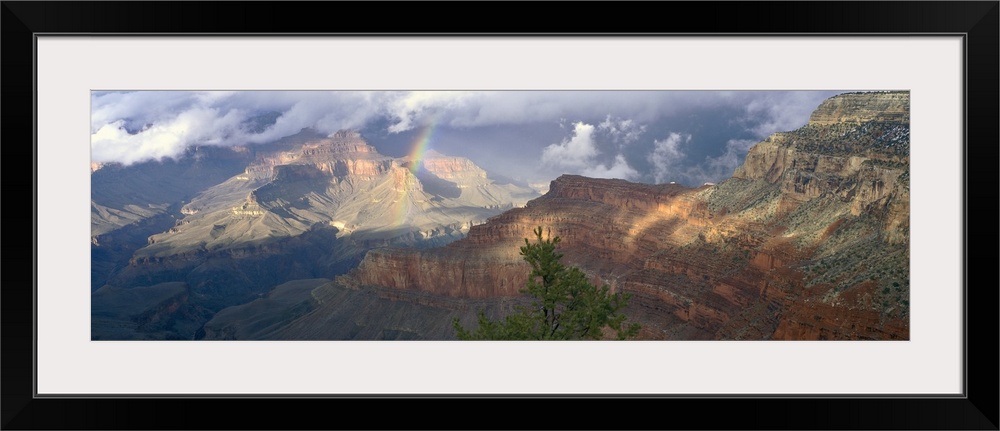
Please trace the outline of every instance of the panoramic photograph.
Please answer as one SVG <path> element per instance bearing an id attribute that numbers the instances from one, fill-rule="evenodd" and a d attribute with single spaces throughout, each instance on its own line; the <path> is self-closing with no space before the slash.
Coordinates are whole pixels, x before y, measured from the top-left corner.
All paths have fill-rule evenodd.
<path id="1" fill-rule="evenodd" d="M 91 91 L 91 340 L 456 340 L 634 340 L 638 341 L 749 340 L 910 340 L 910 95 L 908 91 L 848 89 L 809 91 Z"/>

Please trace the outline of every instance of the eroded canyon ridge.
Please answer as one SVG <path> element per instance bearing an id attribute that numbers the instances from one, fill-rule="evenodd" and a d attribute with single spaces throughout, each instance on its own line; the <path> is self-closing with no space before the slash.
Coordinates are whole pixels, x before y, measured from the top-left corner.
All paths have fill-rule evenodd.
<path id="1" fill-rule="evenodd" d="M 458 317 L 469 327 L 479 309 L 497 317 L 525 300 L 519 292 L 529 272 L 517 249 L 538 225 L 561 237 L 565 263 L 579 267 L 595 281 L 633 295 L 626 315 L 643 326 L 639 338 L 653 340 L 835 340 L 909 340 L 909 92 L 841 94 L 822 103 L 802 129 L 774 134 L 751 148 L 745 160 L 726 181 L 694 188 L 673 184 L 652 185 L 568 175 L 555 179 L 542 197 L 525 185 L 495 181 L 466 159 L 433 155 L 417 170 L 407 160 L 381 156 L 353 132 L 324 137 L 306 132 L 266 146 L 198 149 L 179 161 L 97 169 L 93 174 L 92 249 L 92 335 L 94 339 L 454 339 L 451 318 Z M 155 182 L 157 193 L 143 191 Z"/>

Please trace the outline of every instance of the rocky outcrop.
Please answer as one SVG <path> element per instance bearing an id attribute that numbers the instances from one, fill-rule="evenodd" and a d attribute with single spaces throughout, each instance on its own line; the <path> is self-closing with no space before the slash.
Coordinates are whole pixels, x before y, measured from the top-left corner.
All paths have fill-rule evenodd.
<path id="1" fill-rule="evenodd" d="M 873 121 L 886 121 L 909 124 L 910 108 L 909 92 L 903 91 L 889 92 L 849 93 L 835 96 L 823 102 L 810 116 L 809 125 L 820 126 L 842 123 L 863 123 Z"/>
<path id="2" fill-rule="evenodd" d="M 282 169 L 297 166 L 313 167 L 318 172 L 340 177 L 352 176 L 363 177 L 373 177 L 384 174 L 392 165 L 392 158 L 379 154 L 375 148 L 371 146 L 355 131 L 339 131 L 330 137 L 308 140 L 292 148 L 258 152 L 256 158 L 238 178 L 244 180 L 256 178 L 276 179 Z"/>
<path id="3" fill-rule="evenodd" d="M 840 95 L 827 100 L 814 112 L 808 125 L 800 130 L 775 134 L 751 148 L 743 164 L 734 171 L 733 179 L 758 180 L 777 185 L 785 204 L 783 211 L 789 212 L 802 202 L 825 197 L 836 198 L 843 202 L 849 202 L 849 210 L 854 217 L 865 213 L 880 214 L 883 224 L 882 237 L 892 243 L 906 242 L 908 227 L 909 175 L 909 95 L 906 91 L 881 93 L 855 93 Z"/>
<path id="4" fill-rule="evenodd" d="M 356 283 L 349 278 L 344 283 L 387 287 L 402 290 L 413 290 L 436 295 L 464 298 L 488 298 L 517 296 L 526 281 L 527 264 L 505 256 L 486 256 L 482 253 L 471 255 L 465 250 L 446 247 L 437 253 L 423 253 L 414 249 L 378 249 L 369 251 L 356 272 Z"/>
<path id="5" fill-rule="evenodd" d="M 841 339 L 864 340 L 908 340 L 909 329 L 906 321 L 898 319 L 886 319 L 878 313 L 854 308 L 836 306 L 818 301 L 801 301 L 790 307 L 783 315 L 771 338 L 778 340 L 820 340 Z"/>
<path id="6" fill-rule="evenodd" d="M 462 157 L 450 157 L 433 150 L 429 150 L 425 156 L 421 163 L 421 167 L 439 178 L 450 181 L 458 181 L 464 183 L 474 180 L 482 181 L 487 179 L 487 172 L 477 166 L 469 159 Z"/>

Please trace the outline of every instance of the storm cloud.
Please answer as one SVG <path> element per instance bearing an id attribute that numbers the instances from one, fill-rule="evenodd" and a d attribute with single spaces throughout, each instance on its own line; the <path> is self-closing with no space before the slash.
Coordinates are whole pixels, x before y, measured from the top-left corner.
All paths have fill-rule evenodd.
<path id="1" fill-rule="evenodd" d="M 528 181 L 546 181 L 562 173 L 619 178 L 647 182 L 677 181 L 693 185 L 728 178 L 752 145 L 772 133 L 801 127 L 821 101 L 843 91 L 502 91 L 488 92 L 444 91 L 243 91 L 231 92 L 145 91 L 130 92 L 96 91 L 91 94 L 91 161 L 132 163 L 176 157 L 193 145 L 231 146 L 270 142 L 308 128 L 328 134 L 344 129 L 357 129 L 383 153 L 395 156 L 405 154 L 415 134 L 424 127 L 435 127 L 431 147 L 447 154 L 469 157 L 492 173 Z"/>

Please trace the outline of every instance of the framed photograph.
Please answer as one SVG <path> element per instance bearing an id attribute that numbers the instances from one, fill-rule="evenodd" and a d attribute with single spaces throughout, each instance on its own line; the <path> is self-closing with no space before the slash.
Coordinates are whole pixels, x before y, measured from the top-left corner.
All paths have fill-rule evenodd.
<path id="1" fill-rule="evenodd" d="M 996 224 L 971 218 L 994 213 L 996 199 L 998 2 L 656 3 L 666 11 L 701 10 L 705 15 L 674 26 L 647 19 L 597 30 L 533 17 L 523 28 L 469 31 L 457 23 L 392 31 L 365 20 L 321 14 L 319 5 L 3 2 L 5 135 L 9 161 L 33 159 L 29 194 L 27 171 L 8 166 L 8 233 L 31 232 L 32 255 L 8 250 L 7 286 L 3 290 L 4 428 L 300 428 L 316 409 L 342 408 L 342 402 L 383 403 L 412 413 L 375 420 L 345 418 L 332 428 L 414 428 L 411 419 L 435 400 L 482 399 L 468 408 L 493 422 L 477 426 L 446 420 L 421 427 L 522 428 L 526 422 L 494 412 L 498 399 L 572 398 L 578 402 L 645 402 L 630 418 L 551 418 L 540 427 L 740 429 L 886 428 L 997 429 L 997 293 L 994 274 L 970 277 L 970 270 L 995 265 L 995 255 L 970 246 L 969 234 Z M 662 9 L 633 6 L 585 14 L 616 22 Z M 708 418 L 666 419 L 652 413 L 664 409 L 731 411 Z M 529 303 L 553 287 L 571 289 L 568 298 Z M 577 267 L 543 271 L 552 256 Z M 512 19 L 527 12 L 514 7 L 496 13 Z M 564 255 L 545 254 L 554 237 Z M 31 217 L 10 202 L 32 202 Z M 526 337 L 569 341 L 499 341 Z M 534 246 L 526 239 L 544 222 Z"/>

